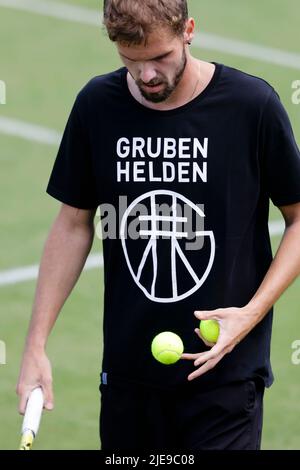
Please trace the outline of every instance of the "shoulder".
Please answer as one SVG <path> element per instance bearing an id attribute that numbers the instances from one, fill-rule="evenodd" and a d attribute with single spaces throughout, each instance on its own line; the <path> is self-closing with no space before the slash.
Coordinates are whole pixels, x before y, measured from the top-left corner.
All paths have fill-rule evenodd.
<path id="1" fill-rule="evenodd" d="M 103 75 L 100 75 L 92 78 L 79 92 L 77 96 L 76 102 L 79 107 L 87 105 L 89 106 L 94 105 L 99 103 L 99 101 L 103 103 L 115 99 L 122 94 L 123 88 L 123 83 L 124 77 L 126 73 L 125 68 L 121 68 L 117 70 Z"/>
<path id="2" fill-rule="evenodd" d="M 222 65 L 221 76 L 221 83 L 223 86 L 226 93 L 233 103 L 241 104 L 245 104 L 252 108 L 262 107 L 263 108 L 275 91 L 271 84 L 262 78 L 245 72 L 235 68 L 224 65 Z"/>

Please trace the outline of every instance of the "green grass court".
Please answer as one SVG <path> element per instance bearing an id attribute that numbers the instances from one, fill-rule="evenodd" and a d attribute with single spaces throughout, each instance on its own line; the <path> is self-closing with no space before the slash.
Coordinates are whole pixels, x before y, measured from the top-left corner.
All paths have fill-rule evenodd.
<path id="1" fill-rule="evenodd" d="M 74 99 L 80 88 L 93 76 L 105 73 L 120 66 L 120 61 L 114 48 L 100 27 L 72 22 L 32 13 L 2 7 L 0 1 L 0 80 L 5 81 L 7 88 L 7 104 L 0 106 L 0 117 L 9 117 L 62 132 Z M 83 273 L 72 295 L 65 305 L 49 342 L 48 353 L 52 362 L 56 402 L 55 411 L 45 416 L 34 449 L 98 449 L 99 377 L 102 348 L 102 320 L 103 274 L 100 268 Z M 0 182 L 1 238 L 0 271 L 37 264 L 50 226 L 59 208 L 59 203 L 46 194 L 45 189 L 58 147 L 6 135 L 0 129 Z M 272 349 L 272 360 L 276 383 L 266 392 L 263 449 L 300 449 L 299 395 L 300 379 L 300 367 L 291 363 L 292 342 L 300 338 L 300 279 L 298 279 L 278 302 L 275 310 Z M 247 3 L 236 0 L 190 0 L 190 13 L 198 20 L 196 30 L 300 54 L 299 27 L 300 3 L 296 0 L 253 0 Z M 0 340 L 5 341 L 7 349 L 7 365 L 0 365 L 0 449 L 16 449 L 19 443 L 21 418 L 17 413 L 17 400 L 15 388 L 24 341 L 30 315 L 35 286 L 35 281 L 27 281 L 14 285 L 0 286 L 1 307 L 0 328 Z M 278 65 L 221 52 L 193 47 L 194 56 L 207 60 L 221 62 L 262 77 L 277 89 L 290 116 L 298 142 L 300 142 L 300 106 L 291 104 L 292 82 L 300 78 L 300 69 Z M 95 0 L 63 0 L 65 4 L 99 9 L 102 2 Z M 279 220 L 280 214 L 276 208 L 271 208 L 270 220 Z M 96 238 L 93 251 L 99 251 L 102 243 Z M 281 237 L 272 238 L 275 251 Z"/>

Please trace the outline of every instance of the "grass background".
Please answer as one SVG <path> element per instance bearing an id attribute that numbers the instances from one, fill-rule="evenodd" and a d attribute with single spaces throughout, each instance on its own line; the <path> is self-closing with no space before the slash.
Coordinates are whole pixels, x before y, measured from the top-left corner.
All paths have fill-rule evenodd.
<path id="1" fill-rule="evenodd" d="M 0 79 L 5 81 L 7 86 L 7 105 L 0 105 L 0 115 L 26 121 L 62 131 L 77 92 L 92 76 L 104 73 L 121 66 L 114 47 L 107 38 L 102 28 L 74 23 L 0 7 Z M 99 399 L 98 387 L 102 346 L 102 320 L 103 274 L 101 268 L 83 273 L 71 296 L 66 303 L 49 342 L 48 351 L 54 370 L 56 404 L 55 411 L 45 418 L 35 445 L 35 449 L 99 449 L 98 433 Z M 0 134 L 0 199 L 1 223 L 0 271 L 33 264 L 39 261 L 46 236 L 60 204 L 45 194 L 45 189 L 57 150 L 54 146 L 43 145 Z M 300 449 L 299 395 L 300 367 L 291 364 L 292 342 L 300 337 L 300 282 L 298 278 L 277 303 L 274 324 L 272 346 L 272 361 L 276 382 L 266 393 L 263 449 Z M 300 53 L 299 26 L 300 3 L 295 0 L 253 0 L 249 2 L 234 0 L 189 0 L 190 10 L 197 23 L 197 30 Z M 25 282 L 11 286 L 0 286 L 0 337 L 7 345 L 7 364 L 0 367 L 0 449 L 14 449 L 18 444 L 21 419 L 16 412 L 17 400 L 15 389 L 24 341 L 30 315 L 35 286 L 35 282 Z M 298 142 L 300 141 L 300 106 L 291 105 L 291 83 L 300 78 L 300 71 L 218 52 L 193 48 L 194 55 L 205 60 L 218 61 L 262 77 L 268 81 L 277 89 L 290 116 Z M 95 0 L 64 0 L 64 3 L 99 9 L 102 2 Z M 270 220 L 278 220 L 280 216 L 278 209 L 271 207 Z M 276 237 L 272 240 L 274 253 L 281 238 Z M 93 251 L 100 250 L 100 243 L 96 238 Z"/>

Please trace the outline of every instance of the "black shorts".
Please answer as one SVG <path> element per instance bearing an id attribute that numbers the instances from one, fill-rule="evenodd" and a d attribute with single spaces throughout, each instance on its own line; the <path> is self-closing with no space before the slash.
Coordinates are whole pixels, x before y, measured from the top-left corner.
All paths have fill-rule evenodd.
<path id="1" fill-rule="evenodd" d="M 254 379 L 242 382 L 231 383 L 210 391 L 199 391 L 193 387 L 186 387 L 177 391 L 156 390 L 140 385 L 135 386 L 122 383 L 106 384 L 101 384 L 100 440 L 104 451 L 128 450 L 148 451 L 153 450 L 248 450 L 260 450 L 263 416 L 263 405 L 264 385 L 262 381 Z"/>

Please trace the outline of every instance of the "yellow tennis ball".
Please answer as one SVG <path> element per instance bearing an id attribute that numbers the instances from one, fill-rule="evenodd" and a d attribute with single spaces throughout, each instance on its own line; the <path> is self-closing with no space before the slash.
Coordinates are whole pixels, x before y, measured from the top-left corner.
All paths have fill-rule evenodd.
<path id="1" fill-rule="evenodd" d="M 218 339 L 220 330 L 219 323 L 215 320 L 202 320 L 200 323 L 200 331 L 203 338 L 207 341 L 212 343 L 216 343 Z"/>
<path id="2" fill-rule="evenodd" d="M 183 343 L 181 339 L 177 334 L 170 332 L 163 332 L 154 337 L 151 346 L 151 350 L 153 355 L 156 360 L 163 364 L 168 365 L 176 363 L 179 360 L 184 349 Z"/>

